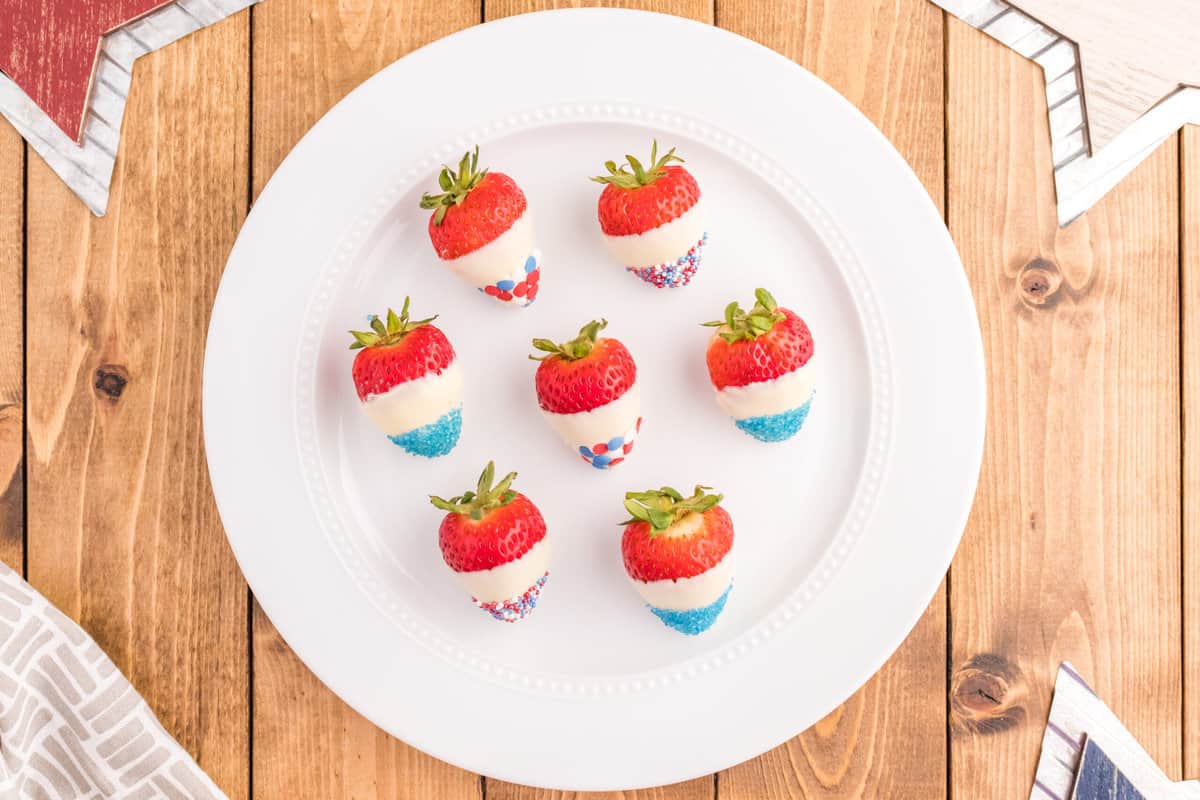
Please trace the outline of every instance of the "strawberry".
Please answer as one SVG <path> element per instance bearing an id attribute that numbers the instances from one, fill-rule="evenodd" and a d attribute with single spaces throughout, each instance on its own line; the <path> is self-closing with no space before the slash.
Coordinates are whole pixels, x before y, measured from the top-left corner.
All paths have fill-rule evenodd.
<path id="1" fill-rule="evenodd" d="M 445 165 L 439 176 L 440 194 L 423 194 L 420 207 L 434 212 L 429 219 L 428 232 L 435 251 L 444 264 L 483 293 L 514 307 L 526 307 L 536 298 L 540 255 L 534 245 L 534 230 L 525 195 L 515 181 L 507 175 L 479 168 L 477 146 L 473 152 L 464 153 L 456 171 Z"/>
<path id="2" fill-rule="evenodd" d="M 607 244 L 629 272 L 660 288 L 687 285 L 699 267 L 702 249 L 707 239 L 699 202 L 701 194 L 698 183 L 686 169 L 670 162 L 683 162 L 673 148 L 659 159 L 656 140 L 652 146 L 649 169 L 631 154 L 626 156 L 627 164 L 619 167 L 612 161 L 606 162 L 607 175 L 592 177 L 594 181 L 605 184 L 598 203 L 598 219 Z"/>
<path id="3" fill-rule="evenodd" d="M 349 348 L 358 351 L 352 366 L 352 376 L 357 394 L 368 417 L 397 445 L 411 453 L 428 457 L 444 456 L 457 444 L 461 430 L 462 379 L 453 347 L 443 332 L 431 323 L 436 317 L 419 320 L 409 320 L 409 300 L 406 296 L 400 315 L 389 309 L 385 321 L 377 317 L 371 318 L 371 331 L 351 331 L 354 341 Z"/>
<path id="4" fill-rule="evenodd" d="M 447 512 L 439 527 L 439 544 L 444 560 L 472 596 L 474 603 L 498 620 L 512 622 L 527 616 L 536 605 L 548 576 L 549 549 L 546 540 L 546 525 L 541 513 L 529 498 L 510 488 L 518 474 L 510 473 L 493 486 L 495 467 L 490 461 L 481 474 L 475 490 L 447 500 L 434 496 L 429 497 L 433 506 Z"/>
<path id="5" fill-rule="evenodd" d="M 735 300 L 726 307 L 724 319 L 703 323 L 716 329 L 709 342 L 706 358 L 710 379 L 717 393 L 718 404 L 732 417 L 739 428 L 761 441 L 776 442 L 791 438 L 803 425 L 809 412 L 815 387 L 815 375 L 809 363 L 813 353 L 813 338 L 807 325 L 794 311 L 779 307 L 769 292 L 760 288 L 755 291 L 756 303 L 749 312 L 743 311 Z"/>
<path id="6" fill-rule="evenodd" d="M 732 563 L 729 558 L 734 536 L 731 517 L 719 504 L 724 496 L 710 493 L 709 487 L 697 486 L 689 498 L 670 487 L 625 494 L 625 507 L 632 517 L 622 523 L 624 530 L 621 543 L 622 556 L 627 574 L 654 614 L 668 626 L 688 634 L 696 634 L 708 629 L 724 609 L 732 583 Z"/>
<path id="7" fill-rule="evenodd" d="M 547 339 L 533 339 L 533 347 L 550 355 L 530 358 L 540 361 L 535 376 L 536 394 L 543 416 L 572 450 L 576 450 L 586 462 L 599 469 L 607 469 L 621 464 L 629 453 L 640 431 L 640 391 L 637 384 L 637 370 L 633 357 L 619 340 L 597 336 L 608 325 L 605 319 L 586 324 L 575 339 L 559 344 Z"/>

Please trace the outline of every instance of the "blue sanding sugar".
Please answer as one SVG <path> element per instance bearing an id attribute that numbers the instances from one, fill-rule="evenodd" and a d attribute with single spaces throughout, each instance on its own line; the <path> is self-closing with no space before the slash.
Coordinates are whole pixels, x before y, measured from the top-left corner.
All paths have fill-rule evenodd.
<path id="1" fill-rule="evenodd" d="M 651 606 L 647 607 L 669 627 L 689 635 L 695 635 L 703 632 L 710 628 L 721 613 L 725 606 L 732 587 L 732 582 L 722 595 L 714 602 L 706 607 L 684 611 L 663 609 Z"/>
<path id="2" fill-rule="evenodd" d="M 756 439 L 765 442 L 779 442 L 791 438 L 801 429 L 809 413 L 812 401 L 812 395 L 804 404 L 798 407 L 779 414 L 755 417 L 735 421 L 737 427 Z"/>
<path id="3" fill-rule="evenodd" d="M 460 437 L 462 421 L 461 407 L 451 410 L 434 422 L 405 433 L 387 437 L 395 444 L 412 454 L 431 458 L 446 455 L 454 448 Z"/>

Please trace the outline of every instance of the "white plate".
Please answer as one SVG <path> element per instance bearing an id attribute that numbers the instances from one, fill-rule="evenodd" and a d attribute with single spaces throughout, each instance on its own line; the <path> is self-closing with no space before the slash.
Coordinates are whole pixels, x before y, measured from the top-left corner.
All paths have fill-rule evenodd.
<path id="1" fill-rule="evenodd" d="M 447 761 L 509 781 L 572 789 L 630 788 L 678 781 L 724 768 L 768 749 L 815 722 L 864 682 L 899 644 L 932 596 L 960 537 L 979 471 L 984 417 L 983 365 L 977 321 L 961 266 L 936 210 L 907 166 L 878 132 L 835 92 L 787 60 L 738 36 L 675 18 L 634 12 L 588 10 L 529 15 L 473 28 L 411 54 L 364 84 L 319 122 L 281 166 L 254 207 L 227 265 L 210 327 L 204 385 L 205 432 L 214 489 L 231 544 L 256 596 L 290 645 L 335 692 L 386 730 Z M 622 492 L 667 483 L 686 489 L 701 482 L 723 490 L 737 532 L 735 589 L 716 627 L 695 639 L 668 630 L 643 608 L 624 575 L 618 550 Z M 437 313 L 467 372 L 463 440 L 450 456 L 433 462 L 408 457 L 365 420 L 350 382 L 347 330 L 409 294 L 417 314 Z M 436 264 L 416 200 L 434 184 L 437 167 L 479 142 L 484 162 L 515 177 L 527 192 L 544 256 L 543 291 L 531 309 L 509 310 L 460 283 Z M 745 302 L 763 285 L 810 322 L 820 373 L 814 408 L 801 435 L 784 445 L 761 445 L 738 432 L 714 404 L 702 359 L 708 332 L 697 326 L 735 298 Z M 555 541 L 550 581 L 534 615 L 517 625 L 498 624 L 470 604 L 440 560 L 430 493 L 450 495 L 469 487 L 488 458 L 520 473 L 518 486 L 540 505 Z M 680 147 L 708 202 L 710 240 L 699 274 L 688 288 L 658 291 L 625 274 L 604 252 L 594 215 L 599 186 L 585 180 L 607 159 L 646 151 L 652 138 Z M 556 441 L 535 408 L 531 337 L 569 338 L 587 319 L 604 316 L 638 361 L 646 423 L 628 463 L 610 473 L 594 470 Z M 609 42 L 636 38 L 672 44 L 608 58 Z M 706 54 L 679 69 L 678 52 Z"/>

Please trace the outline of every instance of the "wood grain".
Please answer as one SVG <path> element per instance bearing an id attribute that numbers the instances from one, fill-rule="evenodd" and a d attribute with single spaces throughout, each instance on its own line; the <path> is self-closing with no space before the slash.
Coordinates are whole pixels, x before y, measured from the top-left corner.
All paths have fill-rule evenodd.
<path id="1" fill-rule="evenodd" d="M 883 669 L 859 692 L 810 730 L 765 755 L 720 774 L 721 800 L 737 798 L 798 798 L 875 797 L 931 799 L 944 796 L 946 787 L 945 642 L 945 593 L 940 589 L 911 635 Z M 721 25 L 780 51 L 830 83 L 874 121 L 910 163 L 940 208 L 944 194 L 942 13 L 925 0 L 886 2 L 871 0 L 796 0 L 775 4 L 723 0 L 717 8 Z"/>
<path id="2" fill-rule="evenodd" d="M 1183 548 L 1184 580 L 1183 588 L 1184 656 L 1183 681 L 1184 705 L 1184 778 L 1200 779 L 1200 126 L 1186 126 L 1181 136 L 1181 199 L 1180 209 L 1181 259 L 1183 400 L 1182 407 L 1183 441 Z"/>
<path id="3" fill-rule="evenodd" d="M 328 109 L 362 81 L 412 49 L 480 21 L 479 0 L 287 0 L 254 7 L 253 72 L 254 123 L 252 145 L 253 193 L 257 195 L 293 145 Z M 408 797 L 469 798 L 482 795 L 479 777 L 436 760 L 387 735 L 351 709 L 315 678 L 291 651 L 257 605 L 253 613 L 254 797 L 325 800 Z"/>
<path id="4" fill-rule="evenodd" d="M 1085 216 L 1061 231 L 1056 222 L 1042 76 L 1035 65 L 955 19 L 948 20 L 948 205 L 950 228 L 966 265 L 980 315 L 989 376 L 988 429 L 980 487 L 966 535 L 951 572 L 951 779 L 954 798 L 1028 798 L 1056 668 L 1069 658 L 1169 774 L 1179 776 L 1181 747 L 1179 326 L 1177 148 L 1171 139 Z"/>
<path id="5" fill-rule="evenodd" d="M 523 13 L 562 8 L 599 7 L 633 9 L 665 13 L 711 23 L 715 21 L 715 0 L 484 0 L 484 13 L 487 20 L 492 20 Z"/>
<path id="6" fill-rule="evenodd" d="M 24 376 L 24 193 L 25 145 L 10 125 L 0 123 L 0 560 L 19 572 L 24 572 L 25 501 Z"/>
<path id="7" fill-rule="evenodd" d="M 208 481 L 201 427 L 201 370 L 208 315 L 224 261 L 245 213 L 248 142 L 249 14 L 241 13 L 137 61 L 108 215 L 96 220 L 39 158 L 29 161 L 28 306 L 37 311 L 28 317 L 28 562 L 30 583 L 86 628 L 144 696 L 163 724 L 234 800 L 248 794 L 248 690 L 246 589 L 221 529 Z"/>

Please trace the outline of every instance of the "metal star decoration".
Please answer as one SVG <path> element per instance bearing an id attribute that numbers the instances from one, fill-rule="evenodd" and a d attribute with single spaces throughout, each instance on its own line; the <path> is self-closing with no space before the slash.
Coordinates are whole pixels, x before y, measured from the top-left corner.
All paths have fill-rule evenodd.
<path id="1" fill-rule="evenodd" d="M 135 59 L 217 21 L 259 0 L 0 0 L 0 111 L 95 214 L 102 215 L 107 207 L 108 192 L 119 144 L 120 128 Z"/>
<path id="2" fill-rule="evenodd" d="M 1045 74 L 1059 221 L 1064 226 L 1083 213 L 1158 146 L 1185 123 L 1200 123 L 1200 8 L 1191 0 L 1148 0 L 1138 3 L 1073 0 L 934 0 L 939 6 L 1041 65 Z"/>

